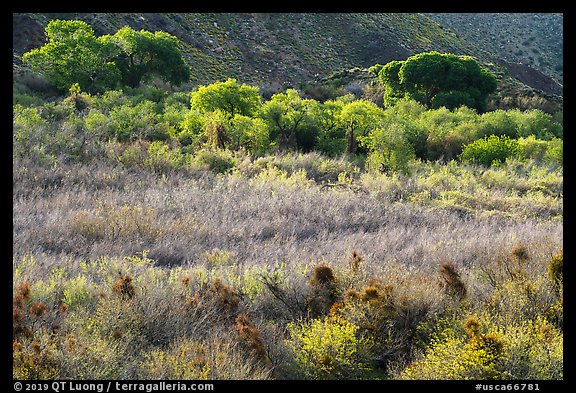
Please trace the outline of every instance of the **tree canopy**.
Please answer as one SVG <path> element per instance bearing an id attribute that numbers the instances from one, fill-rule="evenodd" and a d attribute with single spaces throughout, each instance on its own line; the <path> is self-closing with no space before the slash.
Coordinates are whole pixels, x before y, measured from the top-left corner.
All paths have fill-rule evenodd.
<path id="1" fill-rule="evenodd" d="M 356 100 L 345 105 L 340 114 L 340 121 L 344 124 L 346 131 L 347 148 L 346 152 L 350 154 L 354 154 L 357 152 L 358 144 L 358 139 L 366 135 L 374 126 L 379 120 L 381 116 L 382 110 L 373 103 L 366 100 Z"/>
<path id="2" fill-rule="evenodd" d="M 277 93 L 273 95 L 269 101 L 265 102 L 262 108 L 261 115 L 268 126 L 270 130 L 271 137 L 279 140 L 279 146 L 283 149 L 296 149 L 298 145 L 298 140 L 315 128 L 311 125 L 310 112 L 314 101 L 310 99 L 303 99 L 295 89 L 287 89 L 285 93 Z"/>
<path id="3" fill-rule="evenodd" d="M 196 91 L 192 93 L 190 103 L 192 108 L 199 111 L 201 113 L 205 113 L 217 110 L 221 110 L 231 118 L 238 114 L 246 116 L 253 116 L 258 110 L 261 104 L 259 88 L 245 84 L 239 85 L 235 79 L 230 78 L 223 82 L 217 82 L 204 86 L 200 86 Z"/>
<path id="4" fill-rule="evenodd" d="M 190 76 L 190 71 L 183 58 L 178 47 L 178 39 L 163 31 L 152 33 L 144 30 L 136 31 L 127 26 L 117 31 L 111 39 L 120 50 L 116 63 L 122 74 L 124 84 L 136 88 L 145 76 L 157 75 L 166 81 L 176 85 L 186 82 Z"/>
<path id="5" fill-rule="evenodd" d="M 165 32 L 152 33 L 143 30 L 135 31 L 128 26 L 118 30 L 116 34 L 96 37 L 92 28 L 85 22 L 78 20 L 51 20 L 45 30 L 46 44 L 39 48 L 35 48 L 23 55 L 23 61 L 29 64 L 33 70 L 42 73 L 59 89 L 64 91 L 70 88 L 74 83 L 78 83 L 82 90 L 91 91 L 113 88 L 120 82 L 131 87 L 137 87 L 143 78 L 155 75 L 170 83 L 177 85 L 187 81 L 190 75 L 189 67 L 185 62 L 178 47 L 179 43 L 177 38 Z"/>
<path id="6" fill-rule="evenodd" d="M 115 49 L 108 41 L 96 39 L 92 29 L 87 23 L 77 20 L 52 20 L 45 29 L 46 43 L 43 47 L 33 49 L 23 55 L 23 61 L 29 64 L 33 70 L 43 73 L 59 90 L 68 90 L 74 83 L 78 83 L 83 90 L 93 87 L 96 82 L 108 70 L 109 76 L 113 78 L 114 71 L 107 66 L 113 55 Z"/>
<path id="7" fill-rule="evenodd" d="M 414 55 L 403 61 L 393 61 L 388 63 L 381 68 L 378 75 L 386 90 L 384 97 L 385 105 L 392 106 L 397 100 L 405 97 L 414 99 L 424 104 L 429 108 L 438 108 L 442 106 L 452 109 L 464 105 L 484 112 L 488 95 L 496 90 L 497 85 L 495 77 L 478 63 L 473 57 L 442 53 L 433 51 Z"/>

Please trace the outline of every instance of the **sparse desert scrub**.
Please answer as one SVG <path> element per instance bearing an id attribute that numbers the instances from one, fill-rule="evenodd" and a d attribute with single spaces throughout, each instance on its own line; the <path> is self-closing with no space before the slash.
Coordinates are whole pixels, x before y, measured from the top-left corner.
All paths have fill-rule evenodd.
<path id="1" fill-rule="evenodd" d="M 243 169 L 221 172 L 208 167 L 191 170 L 156 171 L 111 160 L 78 164 L 45 165 L 25 158 L 14 157 L 13 226 L 14 343 L 14 374 L 22 378 L 282 379 L 303 378 L 428 378 L 435 356 L 454 360 L 443 375 L 459 377 L 533 378 L 561 378 L 562 304 L 562 172 L 557 168 L 511 162 L 487 169 L 461 164 L 412 163 L 410 174 L 366 175 L 335 161 L 328 177 L 307 174 L 310 164 L 305 157 L 272 157 L 266 165 L 245 155 L 239 162 Z M 462 326 L 470 315 L 476 315 L 486 337 L 503 338 L 503 353 L 486 361 Z M 448 374 L 463 361 L 475 365 L 470 374 Z M 543 353 L 550 357 L 547 363 L 538 359 Z M 324 186 L 338 178 L 338 187 Z M 505 202 L 511 193 L 516 204 Z"/>
<path id="2" fill-rule="evenodd" d="M 131 255 L 146 248 L 157 263 L 172 265 L 198 261 L 203 252 L 215 249 L 233 253 L 238 260 L 253 263 L 305 260 L 340 260 L 354 249 L 374 260 L 393 260 L 430 270 L 435 269 L 443 254 L 449 250 L 455 262 L 467 265 L 484 257 L 492 258 L 493 250 L 507 248 L 512 239 L 528 243 L 544 237 L 559 245 L 561 236 L 562 190 L 554 196 L 526 192 L 505 203 L 507 196 L 500 194 L 504 188 L 475 186 L 479 191 L 457 190 L 461 186 L 454 182 L 466 169 L 460 169 L 443 185 L 445 198 L 431 196 L 417 203 L 410 203 L 411 186 L 414 196 L 426 190 L 425 180 L 428 173 L 399 178 L 377 177 L 361 191 L 322 188 L 313 182 L 287 181 L 283 174 L 268 173 L 267 178 L 247 178 L 237 174 L 218 177 L 209 172 L 197 178 L 177 173 L 165 178 L 145 171 L 102 165 L 72 170 L 62 167 L 44 169 L 19 163 L 14 170 L 14 237 L 15 253 L 43 252 L 95 258 L 104 255 Z M 403 184 L 406 196 L 394 197 L 382 188 L 394 181 Z M 493 199 L 500 210 L 486 202 Z M 472 170 L 468 177 L 475 178 Z"/>

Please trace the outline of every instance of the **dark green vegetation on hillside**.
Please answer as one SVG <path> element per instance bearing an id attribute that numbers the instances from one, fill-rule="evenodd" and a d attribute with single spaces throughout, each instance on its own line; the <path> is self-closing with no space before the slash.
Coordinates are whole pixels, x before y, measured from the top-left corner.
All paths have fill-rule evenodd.
<path id="1" fill-rule="evenodd" d="M 428 107 L 409 94 L 383 106 L 375 97 L 382 87 L 372 80 L 351 95 L 340 85 L 311 94 L 286 86 L 273 94 L 257 83 L 230 78 L 172 89 L 154 76 L 133 87 L 120 77 L 114 89 L 91 90 L 78 80 L 67 86 L 63 96 L 14 80 L 13 103 L 13 374 L 18 379 L 437 379 L 563 380 L 563 126 L 560 112 L 514 107 L 480 112 L 464 105 Z M 216 23 L 197 27 L 233 32 L 236 25 L 221 15 Z M 253 15 L 264 23 L 275 23 L 269 15 Z"/>

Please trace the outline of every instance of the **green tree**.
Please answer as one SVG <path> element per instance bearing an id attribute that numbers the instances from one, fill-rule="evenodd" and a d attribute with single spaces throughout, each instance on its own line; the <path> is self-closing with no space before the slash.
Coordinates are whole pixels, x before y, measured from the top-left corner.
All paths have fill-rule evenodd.
<path id="1" fill-rule="evenodd" d="M 122 74 L 122 79 L 125 84 L 131 87 L 137 87 L 144 78 L 155 75 L 172 84 L 179 85 L 189 80 L 190 74 L 190 68 L 185 62 L 180 52 L 178 39 L 172 35 L 161 31 L 153 33 L 144 30 L 136 31 L 129 27 L 124 27 L 116 32 L 113 36 L 105 38 L 116 44 L 121 52 L 115 61 Z"/>
<path id="2" fill-rule="evenodd" d="M 381 119 L 383 112 L 377 105 L 369 101 L 363 100 L 355 100 L 345 105 L 340 112 L 340 119 L 346 130 L 346 139 L 347 143 L 346 152 L 349 154 L 356 154 L 358 147 L 358 139 L 367 135 L 369 131 L 375 128 L 375 124 Z"/>
<path id="3" fill-rule="evenodd" d="M 207 139 L 207 143 L 210 147 L 218 149 L 224 149 L 230 143 L 230 137 L 228 134 L 228 130 L 230 122 L 223 110 L 217 109 L 213 111 L 205 113 L 202 118 L 204 135 Z"/>
<path id="4" fill-rule="evenodd" d="M 336 156 L 344 152 L 346 148 L 346 132 L 340 117 L 342 110 L 345 104 L 342 100 L 328 100 L 322 103 L 316 101 L 311 108 L 311 115 L 318 128 L 318 132 L 316 148 L 330 156 Z"/>
<path id="5" fill-rule="evenodd" d="M 55 87 L 63 91 L 68 89 L 77 82 L 82 90 L 92 90 L 100 81 L 109 86 L 114 85 L 120 79 L 120 73 L 113 61 L 117 53 L 117 49 L 112 43 L 105 39 L 99 39 L 95 37 L 93 30 L 87 23 L 79 20 L 51 20 L 45 30 L 46 44 L 39 48 L 35 48 L 23 55 L 23 61 L 31 66 L 34 71 L 42 73 L 53 83 Z"/>
<path id="6" fill-rule="evenodd" d="M 416 101 L 408 99 L 402 99 L 394 106 L 385 110 L 385 117 L 388 119 L 395 119 L 402 124 L 403 133 L 406 140 L 412 147 L 417 158 L 425 158 L 426 154 L 426 143 L 429 133 L 428 124 L 422 124 L 419 120 L 422 115 L 426 112 L 425 106 Z"/>
<path id="7" fill-rule="evenodd" d="M 418 54 L 410 57 L 404 61 L 393 61 L 385 65 L 379 72 L 379 78 L 386 88 L 384 99 L 387 106 L 393 105 L 397 99 L 405 97 L 416 99 L 424 104 L 429 108 L 437 108 L 444 106 L 450 109 L 465 105 L 481 111 L 485 110 L 488 95 L 496 90 L 497 84 L 495 77 L 478 63 L 472 56 L 460 56 L 432 51 Z"/>
<path id="8" fill-rule="evenodd" d="M 271 134 L 271 139 L 278 140 L 280 149 L 297 149 L 298 145 L 298 134 L 303 134 L 311 128 L 311 122 L 310 109 L 315 101 L 310 99 L 305 99 L 301 98 L 296 90 L 292 89 L 287 89 L 286 93 L 279 93 L 275 94 L 266 102 L 262 105 L 261 115 L 268 126 Z"/>
<path id="9" fill-rule="evenodd" d="M 461 152 L 463 143 L 469 143 L 483 136 L 478 134 L 479 124 L 479 116 L 474 109 L 463 106 L 453 110 L 449 110 L 445 107 L 425 111 L 419 116 L 418 123 L 419 128 L 426 130 L 427 138 L 424 144 L 423 154 L 417 153 L 419 157 L 427 160 L 452 159 Z"/>
<path id="10" fill-rule="evenodd" d="M 369 152 L 367 160 L 367 167 L 373 171 L 380 171 L 384 172 L 401 170 L 408 171 L 408 162 L 415 157 L 414 150 L 408 139 L 410 126 L 409 122 L 404 121 L 400 118 L 394 116 L 388 115 L 384 119 L 377 127 L 370 131 L 366 137 L 361 138 L 361 144 L 366 147 Z"/>
<path id="11" fill-rule="evenodd" d="M 394 60 L 379 68 L 378 77 L 380 81 L 385 87 L 383 98 L 384 105 L 388 107 L 394 106 L 400 99 L 407 97 L 407 93 L 405 88 L 401 83 L 399 74 L 404 61 Z"/>
<path id="12" fill-rule="evenodd" d="M 261 100 L 258 88 L 245 84 L 239 85 L 235 79 L 230 78 L 223 82 L 216 82 L 206 86 L 201 86 L 191 94 L 190 102 L 191 108 L 201 113 L 205 113 L 217 110 L 221 110 L 231 119 L 237 114 L 251 117 L 256 115 L 261 105 Z"/>
<path id="13" fill-rule="evenodd" d="M 137 87 L 143 78 L 156 75 L 173 84 L 178 85 L 189 79 L 190 71 L 184 60 L 178 47 L 179 43 L 176 37 L 164 32 L 135 31 L 128 27 L 121 28 L 116 34 L 96 37 L 92 28 L 85 22 L 78 20 L 51 20 L 45 30 L 46 44 L 39 48 L 35 48 L 23 55 L 23 61 L 30 65 L 34 71 L 42 73 L 59 89 L 64 91 L 77 82 L 83 91 L 103 90 L 113 88 L 120 82 L 132 87 Z"/>
<path id="14" fill-rule="evenodd" d="M 268 127 L 262 118 L 253 118 L 239 114 L 237 114 L 230 120 L 230 137 L 231 147 L 235 150 L 242 148 L 253 154 L 256 154 L 265 152 L 269 144 L 269 134 Z"/>
<path id="15" fill-rule="evenodd" d="M 178 140 L 181 145 L 186 146 L 190 145 L 195 146 L 200 145 L 202 139 L 203 133 L 203 117 L 198 111 L 194 110 L 190 110 L 185 112 L 182 120 L 179 125 L 180 132 L 176 136 Z"/>

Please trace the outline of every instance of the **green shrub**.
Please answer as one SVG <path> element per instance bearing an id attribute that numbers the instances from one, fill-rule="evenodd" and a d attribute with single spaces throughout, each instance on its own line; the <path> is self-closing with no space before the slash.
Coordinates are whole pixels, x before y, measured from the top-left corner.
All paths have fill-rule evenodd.
<path id="1" fill-rule="evenodd" d="M 545 141 L 537 139 L 533 134 L 525 138 L 518 138 L 519 151 L 522 156 L 527 159 L 531 159 L 537 162 L 542 162 L 548 148 L 548 143 Z"/>
<path id="2" fill-rule="evenodd" d="M 270 369 L 246 357 L 230 337 L 223 334 L 219 336 L 213 335 L 204 340 L 182 337 L 170 343 L 167 348 L 155 348 L 144 353 L 143 360 L 139 366 L 139 377 L 143 379 L 194 380 L 244 380 L 248 379 L 263 380 L 270 378 Z"/>
<path id="3" fill-rule="evenodd" d="M 524 111 L 513 109 L 514 110 L 507 111 L 514 120 L 518 128 L 518 136 L 525 137 L 532 135 L 539 139 L 548 140 L 554 137 L 562 138 L 563 134 L 563 129 L 562 125 L 554 120 L 553 116 L 538 109 L 532 109 Z"/>
<path id="4" fill-rule="evenodd" d="M 73 308 L 83 303 L 92 299 L 93 297 L 92 291 L 94 290 L 94 285 L 90 282 L 88 282 L 86 276 L 80 275 L 75 278 L 69 280 L 63 284 L 63 294 L 62 303 L 67 305 L 68 309 Z"/>
<path id="5" fill-rule="evenodd" d="M 107 289 L 102 289 L 102 293 L 97 297 L 94 305 L 89 307 L 77 307 L 69 312 L 62 325 L 63 332 L 70 332 L 74 338 L 74 344 L 64 350 L 62 366 L 60 373 L 62 378 L 103 379 L 114 379 L 124 377 L 134 366 L 139 360 L 137 355 L 145 345 L 144 329 L 146 322 L 145 316 L 135 304 L 119 296 L 112 296 L 112 286 Z"/>
<path id="6" fill-rule="evenodd" d="M 102 203 L 94 209 L 86 210 L 80 210 L 73 215 L 69 223 L 72 233 L 80 235 L 90 241 L 95 241 L 105 239 L 132 238 L 149 239 L 153 239 L 160 235 L 160 233 L 155 221 L 156 217 L 156 211 L 151 208 L 138 206 L 126 205 L 116 207 L 106 203 Z"/>
<path id="7" fill-rule="evenodd" d="M 483 138 L 491 135 L 504 136 L 511 138 L 516 138 L 519 136 L 518 131 L 518 125 L 510 111 L 500 110 L 489 112 L 487 112 L 481 115 L 478 120 L 479 122 L 476 138 Z"/>
<path id="8" fill-rule="evenodd" d="M 138 140 L 132 143 L 129 142 L 120 144 L 116 142 L 109 142 L 107 145 L 110 154 L 119 162 L 123 165 L 130 168 L 144 168 L 147 157 L 150 144 L 148 141 Z"/>
<path id="9" fill-rule="evenodd" d="M 539 316 L 533 320 L 524 320 L 518 325 L 505 326 L 501 329 L 501 333 L 507 353 L 504 365 L 509 379 L 524 380 L 563 380 L 563 351 L 564 343 L 562 331 L 554 326 L 545 318 Z"/>
<path id="10" fill-rule="evenodd" d="M 24 154 L 31 146 L 45 143 L 48 137 L 44 130 L 48 126 L 48 122 L 42 118 L 38 108 L 27 108 L 19 104 L 13 105 L 13 129 L 14 149 L 16 154 Z"/>
<path id="11" fill-rule="evenodd" d="M 363 374 L 371 370 L 368 364 L 369 354 L 373 343 L 370 337 L 357 337 L 359 327 L 339 317 L 328 317 L 321 319 L 314 319 L 310 321 L 293 322 L 287 325 L 290 336 L 287 343 L 292 352 L 299 371 L 305 378 L 322 379 L 354 379 L 361 378 Z"/>
<path id="12" fill-rule="evenodd" d="M 167 350 L 156 349 L 144 354 L 144 359 L 141 367 L 144 377 L 151 379 L 162 379 L 166 380 L 177 379 L 181 379 L 206 380 L 210 378 L 210 373 L 211 369 L 208 361 L 206 352 L 208 348 L 201 343 L 190 340 L 182 339 L 172 343 Z"/>
<path id="13" fill-rule="evenodd" d="M 84 116 L 84 124 L 88 132 L 94 135 L 100 139 L 104 139 L 110 135 L 110 131 L 111 123 L 110 119 L 103 113 L 99 109 L 91 108 L 89 112 Z"/>
<path id="14" fill-rule="evenodd" d="M 548 147 L 546 153 L 544 157 L 544 161 L 549 162 L 555 165 L 559 166 L 563 166 L 563 140 L 559 138 L 552 138 L 548 143 Z"/>
<path id="15" fill-rule="evenodd" d="M 128 104 L 121 105 L 110 110 L 109 116 L 111 121 L 112 131 L 112 136 L 117 140 L 121 142 L 130 140 L 141 139 L 152 139 L 154 135 L 159 116 L 158 111 L 157 104 L 149 100 L 145 100 L 133 106 Z"/>
<path id="16" fill-rule="evenodd" d="M 144 163 L 145 167 L 159 174 L 165 174 L 186 167 L 190 161 L 190 154 L 182 154 L 180 148 L 171 148 L 165 143 L 161 141 L 154 141 L 149 145 L 147 157 Z"/>
<path id="17" fill-rule="evenodd" d="M 400 379 L 418 379 L 431 380 L 435 379 L 446 380 L 472 380 L 495 379 L 505 379 L 510 376 L 504 367 L 507 354 L 503 336 L 496 332 L 482 333 L 480 324 L 475 317 L 469 317 L 463 325 L 470 337 L 468 341 L 459 331 L 454 330 L 449 327 L 432 340 L 424 356 L 414 361 L 401 372 Z"/>
<path id="18" fill-rule="evenodd" d="M 220 149 L 204 149 L 197 150 L 191 160 L 191 164 L 194 166 L 198 166 L 201 168 L 205 168 L 216 173 L 226 173 L 236 166 L 236 160 L 234 155 L 230 150 Z"/>
<path id="19" fill-rule="evenodd" d="M 93 103 L 92 101 L 93 108 L 95 108 L 106 114 L 112 111 L 113 109 L 130 103 L 130 98 L 125 94 L 123 90 L 107 90 L 102 94 L 93 96 Z"/>
<path id="20" fill-rule="evenodd" d="M 461 160 L 480 164 L 485 166 L 489 166 L 496 162 L 501 163 L 505 162 L 509 157 L 518 157 L 519 151 L 518 142 L 504 135 L 500 137 L 495 135 L 492 135 L 475 141 L 465 146 L 464 147 L 462 153 L 458 156 Z"/>
<path id="21" fill-rule="evenodd" d="M 449 159 L 453 158 L 459 151 L 462 145 L 457 145 L 458 141 L 467 142 L 473 141 L 478 131 L 478 115 L 475 110 L 463 106 L 451 111 L 444 107 L 420 112 L 417 118 L 409 121 L 407 129 L 408 133 L 408 139 L 412 143 L 418 157 L 430 160 L 436 160 L 440 158 Z M 409 118 L 407 114 L 403 116 Z"/>
<path id="22" fill-rule="evenodd" d="M 556 286 L 558 286 L 563 283 L 563 250 L 561 252 L 553 256 L 550 260 L 548 264 L 548 277 L 551 282 Z"/>

